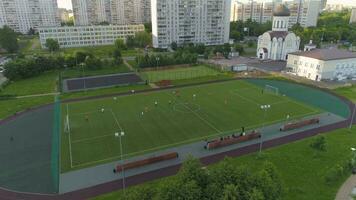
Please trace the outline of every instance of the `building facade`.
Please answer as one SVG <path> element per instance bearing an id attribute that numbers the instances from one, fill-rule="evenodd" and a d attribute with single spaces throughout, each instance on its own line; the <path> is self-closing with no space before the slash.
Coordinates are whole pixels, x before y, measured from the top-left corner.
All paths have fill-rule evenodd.
<path id="1" fill-rule="evenodd" d="M 72 0 L 73 10 L 75 22 L 75 25 L 80 26 L 95 25 L 104 22 L 117 25 L 134 24 L 140 24 L 150 22 L 151 17 L 150 6 L 150 0 Z"/>
<path id="2" fill-rule="evenodd" d="M 304 77 L 308 79 L 316 81 L 327 80 L 333 80 L 356 77 L 356 54 L 346 51 L 334 48 L 332 49 L 314 49 L 310 51 L 298 52 L 290 53 L 288 57 L 287 68 L 294 74 L 298 76 Z"/>
<path id="3" fill-rule="evenodd" d="M 30 29 L 35 29 L 35 30 L 39 27 L 59 26 L 60 22 L 58 14 L 58 8 L 56 0 L 0 0 L 0 26 L 8 25 L 8 26 L 17 32 L 20 32 L 25 34 L 29 32 Z"/>
<path id="4" fill-rule="evenodd" d="M 144 25 L 107 25 L 103 26 L 87 26 L 61 27 L 39 28 L 40 41 L 42 48 L 46 48 L 45 44 L 47 39 L 53 39 L 58 41 L 61 48 L 80 47 L 89 46 L 110 45 L 114 44 L 116 39 L 120 38 L 125 40 L 129 36 L 134 36 L 136 32 L 144 31 Z"/>
<path id="5" fill-rule="evenodd" d="M 231 21 L 246 21 L 250 19 L 259 23 L 265 23 L 272 20 L 273 14 L 272 16 L 273 11 L 277 5 L 279 5 L 282 1 L 267 1 L 252 0 L 245 2 L 240 2 L 239 0 L 235 0 L 232 5 L 231 16 L 232 16 Z M 321 8 L 321 0 L 295 0 L 283 2 L 289 9 L 291 13 L 289 24 L 289 28 L 298 23 L 304 27 L 308 27 L 317 26 L 317 21 L 318 15 Z"/>
<path id="6" fill-rule="evenodd" d="M 280 4 L 280 5 L 276 7 L 273 13 L 272 31 L 265 32 L 264 34 L 258 37 L 257 52 L 257 57 L 262 60 L 268 60 L 266 59 L 277 60 L 287 60 L 288 56 L 288 53 L 298 51 L 300 44 L 300 38 L 293 33 L 288 31 L 289 23 L 290 12 L 288 8 L 284 5 Z"/>
<path id="7" fill-rule="evenodd" d="M 356 23 L 356 7 L 352 8 L 351 12 L 350 23 L 351 24 L 352 23 Z"/>
<path id="8" fill-rule="evenodd" d="M 231 0 L 206 0 L 202 1 L 192 0 L 152 0 L 151 5 L 153 44 L 155 48 L 169 48 L 173 42 L 177 43 L 179 45 L 188 43 L 192 43 L 196 44 L 201 43 L 207 45 L 218 45 L 230 42 L 229 41 L 230 21 Z"/>

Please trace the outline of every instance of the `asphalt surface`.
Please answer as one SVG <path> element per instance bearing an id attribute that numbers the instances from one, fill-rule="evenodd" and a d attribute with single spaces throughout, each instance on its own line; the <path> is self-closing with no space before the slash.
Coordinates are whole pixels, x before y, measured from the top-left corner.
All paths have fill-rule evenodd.
<path id="1" fill-rule="evenodd" d="M 21 193 L 0 188 L 0 200 L 19 200 L 17 199 L 26 200 L 78 200 L 91 198 L 103 194 L 122 189 L 122 179 L 110 182 L 88 188 L 64 194 L 60 195 L 51 195 L 31 194 Z M 351 115 L 349 118 L 343 121 L 325 126 L 304 131 L 294 134 L 271 140 L 264 142 L 263 150 L 264 149 L 275 147 L 284 144 L 310 137 L 319 134 L 342 128 L 348 127 L 351 122 Z M 134 176 L 125 179 L 127 187 L 137 185 L 146 182 L 165 177 L 175 175 L 178 171 L 181 165 L 181 164 L 169 167 Z M 252 145 L 217 154 L 201 158 L 201 162 L 205 165 L 215 163 L 223 159 L 227 156 L 231 157 L 235 157 L 255 152 L 259 150 L 259 144 Z M 350 110 L 353 110 L 354 104 L 344 97 L 339 96 L 327 90 L 320 89 L 337 96 L 349 106 Z M 0 125 L 7 121 L 15 119 L 17 116 L 13 116 L 0 122 Z M 105 95 L 94 98 L 99 98 L 108 97 L 108 95 Z M 83 99 L 71 100 L 69 101 L 77 101 L 89 98 L 81 98 Z M 154 91 L 154 89 L 150 89 L 142 92 Z M 22 113 L 30 112 L 37 109 L 31 109 L 33 110 L 26 111 Z M 356 117 L 352 123 L 356 124 Z M 129 93 L 123 93 L 120 95 L 126 95 Z M 213 81 L 208 83 L 219 82 L 217 81 Z M 116 96 L 118 94 L 112 94 L 112 96 Z"/>

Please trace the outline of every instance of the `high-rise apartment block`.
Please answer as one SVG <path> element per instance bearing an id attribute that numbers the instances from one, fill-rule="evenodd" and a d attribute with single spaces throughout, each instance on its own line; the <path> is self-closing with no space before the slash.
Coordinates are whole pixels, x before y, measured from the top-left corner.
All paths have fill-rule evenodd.
<path id="1" fill-rule="evenodd" d="M 75 22 L 75 25 L 79 26 L 92 25 L 99 24 L 103 22 L 107 22 L 111 24 L 121 25 L 126 24 L 139 24 L 149 22 L 151 18 L 150 15 L 150 0 L 72 0 L 73 10 Z"/>
<path id="2" fill-rule="evenodd" d="M 265 23 L 268 21 L 272 21 L 273 13 L 274 8 L 282 2 L 281 0 L 270 1 L 250 0 L 246 2 L 241 2 L 238 0 L 234 0 L 231 11 L 231 21 L 246 21 L 250 19 L 259 23 Z M 291 13 L 289 24 L 290 27 L 298 23 L 304 27 L 311 27 L 317 25 L 317 20 L 321 7 L 321 0 L 295 0 L 291 1 L 285 1 L 284 3 L 289 9 Z"/>
<path id="3" fill-rule="evenodd" d="M 353 7 L 351 11 L 350 24 L 352 23 L 356 23 L 356 7 L 354 9 Z"/>
<path id="4" fill-rule="evenodd" d="M 218 45 L 226 43 L 229 41 L 230 18 L 231 0 L 159 0 L 152 0 L 151 5 L 153 44 L 154 48 L 168 48 L 174 41 L 179 45 L 189 43 L 193 43 L 195 44 L 202 43 L 206 45 Z"/>
<path id="5" fill-rule="evenodd" d="M 6 25 L 13 29 L 17 32 L 26 33 L 31 29 L 36 29 L 40 27 L 59 26 L 58 8 L 56 0 L 0 0 L 0 26 Z"/>

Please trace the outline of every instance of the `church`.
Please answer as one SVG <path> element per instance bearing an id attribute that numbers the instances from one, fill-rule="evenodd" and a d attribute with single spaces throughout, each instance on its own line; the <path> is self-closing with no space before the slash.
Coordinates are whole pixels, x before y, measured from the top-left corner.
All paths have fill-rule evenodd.
<path id="1" fill-rule="evenodd" d="M 289 32 L 288 29 L 290 13 L 289 9 L 285 5 L 281 4 L 276 7 L 276 8 L 273 12 L 273 16 L 272 31 L 265 32 L 264 34 L 258 37 L 257 52 L 257 57 L 261 60 L 287 60 L 288 56 L 288 53 L 295 52 L 299 50 L 300 42 L 300 37 L 296 36 L 293 32 Z"/>

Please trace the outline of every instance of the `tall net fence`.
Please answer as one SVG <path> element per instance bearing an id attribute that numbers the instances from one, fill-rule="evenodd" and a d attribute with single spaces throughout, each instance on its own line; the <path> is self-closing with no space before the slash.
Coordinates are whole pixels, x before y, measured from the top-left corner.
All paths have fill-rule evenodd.
<path id="1" fill-rule="evenodd" d="M 308 104 L 326 111 L 340 116 L 346 118 L 350 115 L 350 111 L 348 105 L 337 97 L 327 92 L 314 88 L 290 82 L 282 81 L 278 80 L 260 79 L 249 79 L 247 81 L 260 87 L 263 88 L 267 85 L 278 88 L 280 94 L 290 97 L 306 104 Z"/>
<path id="2" fill-rule="evenodd" d="M 54 108 L 53 127 L 51 155 L 51 174 L 53 182 L 54 189 L 57 193 L 59 190 L 59 183 L 60 163 L 60 142 L 61 122 L 61 106 L 59 98 L 56 95 L 55 99 Z"/>

